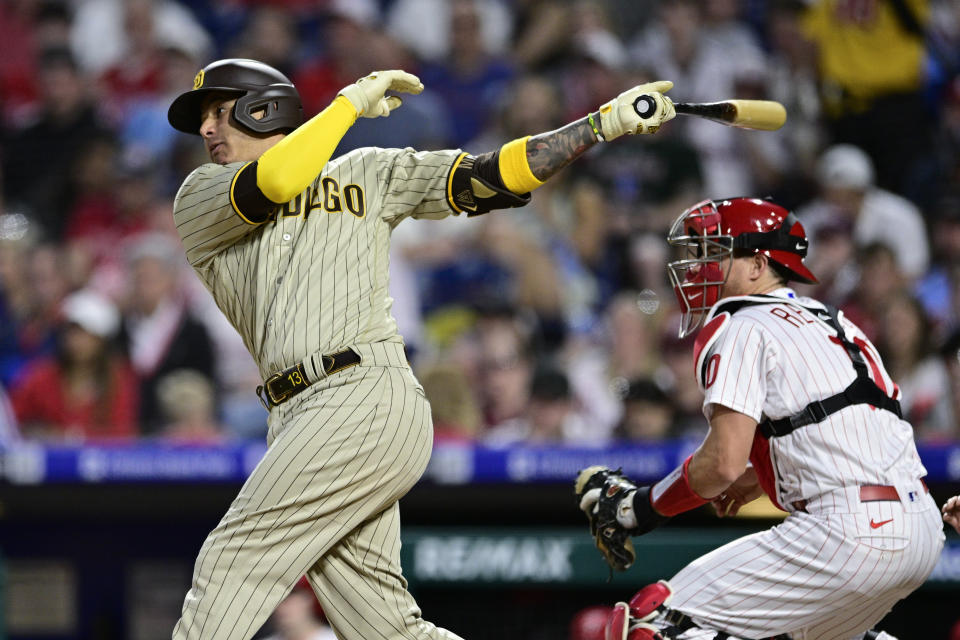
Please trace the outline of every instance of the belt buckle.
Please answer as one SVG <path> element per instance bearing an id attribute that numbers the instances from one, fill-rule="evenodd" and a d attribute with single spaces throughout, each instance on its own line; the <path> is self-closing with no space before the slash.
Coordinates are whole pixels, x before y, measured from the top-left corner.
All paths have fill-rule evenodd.
<path id="1" fill-rule="evenodd" d="M 292 393 L 294 389 L 289 389 L 280 395 L 279 396 L 275 396 L 271 388 L 272 383 L 283 379 L 284 372 L 277 372 L 269 377 L 264 383 L 266 394 L 271 404 L 275 406 L 280 404 L 286 400 Z"/>

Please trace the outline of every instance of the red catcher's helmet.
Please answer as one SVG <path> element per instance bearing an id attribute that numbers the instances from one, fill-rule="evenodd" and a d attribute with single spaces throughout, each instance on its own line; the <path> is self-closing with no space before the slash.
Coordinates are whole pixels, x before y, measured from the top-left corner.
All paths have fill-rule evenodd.
<path id="1" fill-rule="evenodd" d="M 723 271 L 722 262 L 738 249 L 764 254 L 787 271 L 790 279 L 809 284 L 817 284 L 817 279 L 803 263 L 809 245 L 804 228 L 792 212 L 770 201 L 756 198 L 732 198 L 724 200 L 705 200 L 684 211 L 673 223 L 667 241 L 674 246 L 683 247 L 687 253 L 684 258 L 668 263 L 668 272 L 683 313 L 679 335 L 684 338 L 696 329 L 707 312 L 718 300 L 727 275 Z"/>

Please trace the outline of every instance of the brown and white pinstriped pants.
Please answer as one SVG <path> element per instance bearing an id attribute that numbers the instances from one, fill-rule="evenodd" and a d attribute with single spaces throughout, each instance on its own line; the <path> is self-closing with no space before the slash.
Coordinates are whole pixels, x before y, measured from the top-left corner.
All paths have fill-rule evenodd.
<path id="1" fill-rule="evenodd" d="M 675 592 L 670 606 L 688 615 L 704 628 L 725 631 L 735 637 L 758 638 L 787 633 L 795 640 L 849 640 L 878 623 L 899 600 L 907 596 L 926 580 L 939 558 L 944 539 L 938 506 L 917 482 L 898 489 L 903 501 L 859 503 L 859 499 L 836 500 L 834 495 L 807 506 L 810 513 L 794 513 L 776 527 L 734 541 L 692 562 L 669 581 Z M 818 506 L 850 503 L 856 513 L 818 512 Z M 702 637 L 693 632 L 680 638 Z M 857 490 L 840 489 L 847 494 Z"/>
<path id="2" fill-rule="evenodd" d="M 415 484 L 427 466 L 432 446 L 432 423 L 429 404 L 403 358 L 401 345 L 362 345 L 356 348 L 364 362 L 321 381 L 271 411 L 267 451 L 222 519 L 203 544 L 196 563 L 192 583 L 173 634 L 175 640 L 244 640 L 252 637 L 301 576 L 306 574 L 340 640 L 459 640 L 457 636 L 424 620 L 401 574 L 398 500 Z"/>

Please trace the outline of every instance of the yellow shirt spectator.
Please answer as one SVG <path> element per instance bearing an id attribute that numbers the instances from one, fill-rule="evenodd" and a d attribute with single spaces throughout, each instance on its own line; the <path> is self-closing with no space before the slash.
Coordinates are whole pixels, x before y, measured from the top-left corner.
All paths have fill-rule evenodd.
<path id="1" fill-rule="evenodd" d="M 808 9 L 803 19 L 804 32 L 819 46 L 819 66 L 824 85 L 824 102 L 828 112 L 835 116 L 845 111 L 859 112 L 868 108 L 873 98 L 887 94 L 912 92 L 920 88 L 923 77 L 924 40 L 906 27 L 894 8 L 894 2 L 901 2 L 919 24 L 924 26 L 929 14 L 929 0 L 817 0 Z"/>

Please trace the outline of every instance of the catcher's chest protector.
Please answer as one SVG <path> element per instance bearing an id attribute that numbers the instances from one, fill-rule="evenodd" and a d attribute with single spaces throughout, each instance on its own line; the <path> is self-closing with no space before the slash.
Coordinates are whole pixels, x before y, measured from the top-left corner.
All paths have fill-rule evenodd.
<path id="1" fill-rule="evenodd" d="M 768 418 L 759 423 L 759 430 L 765 438 L 784 436 L 801 427 L 823 421 L 830 415 L 852 405 L 866 404 L 889 411 L 902 418 L 902 414 L 899 402 L 889 397 L 870 377 L 860 347 L 847 338 L 845 331 L 840 323 L 838 309 L 828 304 L 820 307 L 804 305 L 797 301 L 762 294 L 760 295 L 736 297 L 721 301 L 714 308 L 708 321 L 698 335 L 694 347 L 695 364 L 698 383 L 702 390 L 709 386 L 711 359 L 707 357 L 711 347 L 726 328 L 732 315 L 744 308 L 761 305 L 784 304 L 801 308 L 834 330 L 838 339 L 848 354 L 857 376 L 855 380 L 841 392 L 809 404 L 802 410 L 794 415 L 774 420 Z"/>

